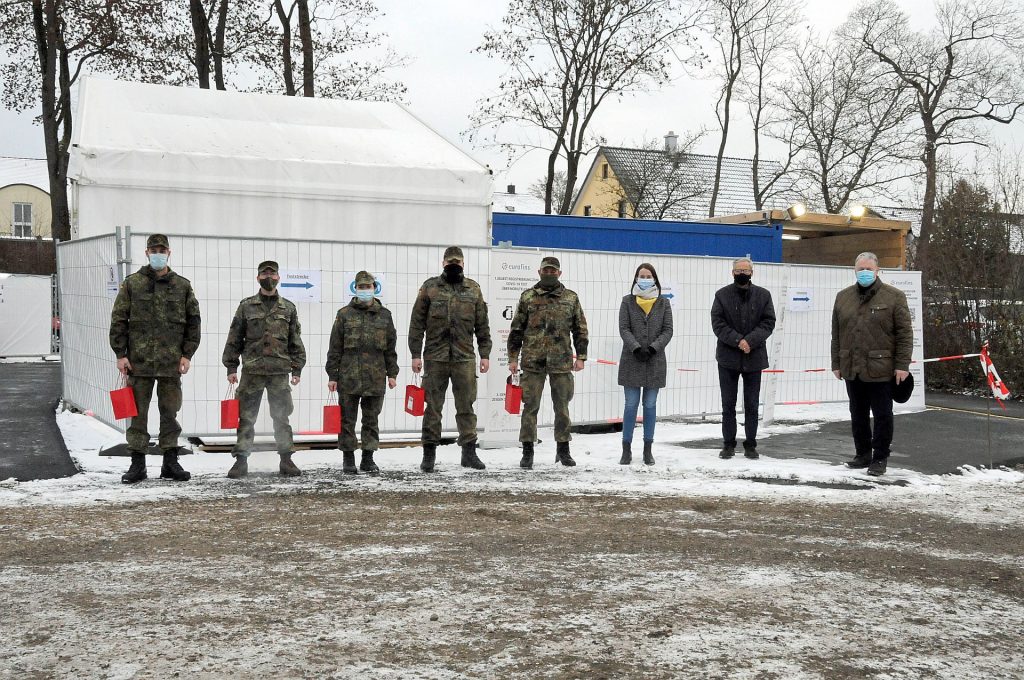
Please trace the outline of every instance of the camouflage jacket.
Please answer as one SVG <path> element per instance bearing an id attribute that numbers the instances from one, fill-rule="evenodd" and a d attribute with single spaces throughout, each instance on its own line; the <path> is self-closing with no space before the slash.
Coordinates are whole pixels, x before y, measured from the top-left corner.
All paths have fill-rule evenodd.
<path id="1" fill-rule="evenodd" d="M 135 273 L 128 276 L 121 285 L 112 309 L 109 338 L 111 348 L 119 359 L 127 356 L 132 366 L 132 375 L 147 377 L 171 377 L 180 375 L 178 368 L 181 357 L 191 359 L 199 347 L 201 334 L 200 308 L 189 280 L 171 271 L 166 275 L 158 278 L 150 266 L 146 264 Z"/>
<path id="2" fill-rule="evenodd" d="M 538 284 L 522 293 L 511 325 L 507 348 L 510 362 L 518 362 L 522 370 L 533 372 L 562 373 L 571 371 L 573 362 L 573 345 L 576 351 L 576 358 L 586 361 L 589 341 L 587 323 L 576 293 L 560 284 L 553 290 L 544 290 Z"/>
<path id="3" fill-rule="evenodd" d="M 258 294 L 242 300 L 231 323 L 222 358 L 223 363 L 229 375 L 237 372 L 240 356 L 243 370 L 255 375 L 273 375 L 290 373 L 299 376 L 306 362 L 306 353 L 301 337 L 301 328 L 294 303 L 279 295 L 276 296 L 276 303 L 269 307 L 262 302 L 266 296 Z"/>
<path id="4" fill-rule="evenodd" d="M 447 283 L 442 276 L 426 280 L 419 290 L 413 307 L 408 337 L 411 357 L 439 361 L 456 362 L 475 361 L 473 338 L 475 333 L 481 359 L 488 359 L 492 347 L 487 306 L 479 286 L 475 281 L 467 278 L 455 285 Z"/>
<path id="5" fill-rule="evenodd" d="M 384 396 L 386 389 L 386 378 L 397 377 L 399 371 L 396 352 L 397 334 L 390 311 L 376 299 L 366 306 L 353 298 L 352 303 L 338 310 L 331 334 L 325 369 L 330 381 L 338 381 L 338 393 L 368 396 Z"/>

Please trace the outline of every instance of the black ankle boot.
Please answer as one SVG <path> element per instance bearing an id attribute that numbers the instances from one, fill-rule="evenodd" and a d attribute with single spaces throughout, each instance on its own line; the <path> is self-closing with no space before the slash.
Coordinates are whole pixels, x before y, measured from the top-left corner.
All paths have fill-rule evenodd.
<path id="1" fill-rule="evenodd" d="M 421 471 L 428 473 L 434 472 L 434 469 L 436 457 L 436 445 L 430 444 L 425 444 L 423 447 L 423 457 L 420 466 Z"/>
<path id="2" fill-rule="evenodd" d="M 564 466 L 576 466 L 576 462 L 571 458 L 569 447 L 569 442 L 557 442 L 556 449 L 556 462 L 560 462 Z"/>
<path id="3" fill-rule="evenodd" d="M 373 456 L 373 451 L 363 450 L 359 468 L 360 470 L 373 475 L 379 474 L 379 468 L 374 461 Z"/>
<path id="4" fill-rule="evenodd" d="M 147 479 L 146 462 L 146 454 L 133 452 L 131 456 L 131 463 L 129 469 L 122 477 L 122 483 L 131 484 Z"/>
<path id="5" fill-rule="evenodd" d="M 476 452 L 477 447 L 477 443 L 475 440 L 462 447 L 462 454 L 461 463 L 462 467 L 468 467 L 479 470 L 482 470 L 486 468 L 485 464 L 480 460 Z"/>
<path id="6" fill-rule="evenodd" d="M 632 457 L 631 446 L 631 442 L 622 441 L 622 454 L 619 463 L 621 465 L 627 465 L 631 464 Z"/>
<path id="7" fill-rule="evenodd" d="M 189 481 L 192 475 L 187 471 L 183 469 L 178 460 L 177 450 L 164 452 L 160 476 L 161 479 L 171 479 L 175 481 Z"/>
<path id="8" fill-rule="evenodd" d="M 644 440 L 643 457 L 643 463 L 646 465 L 654 465 L 655 461 L 652 453 L 652 449 L 653 441 Z"/>
<path id="9" fill-rule="evenodd" d="M 358 474 L 358 470 L 355 463 L 354 451 L 343 451 L 343 474 Z"/>
<path id="10" fill-rule="evenodd" d="M 523 454 L 520 463 L 520 467 L 524 469 L 532 469 L 534 460 L 534 446 L 533 442 L 523 442 L 522 444 Z"/>

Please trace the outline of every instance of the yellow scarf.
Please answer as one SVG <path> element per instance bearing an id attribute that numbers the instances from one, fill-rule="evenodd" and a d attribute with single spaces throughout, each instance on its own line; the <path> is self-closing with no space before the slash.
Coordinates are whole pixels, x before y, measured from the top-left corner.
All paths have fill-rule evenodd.
<path id="1" fill-rule="evenodd" d="M 638 296 L 635 296 L 636 303 L 639 305 L 646 315 L 649 315 L 654 305 L 658 298 L 644 299 Z"/>

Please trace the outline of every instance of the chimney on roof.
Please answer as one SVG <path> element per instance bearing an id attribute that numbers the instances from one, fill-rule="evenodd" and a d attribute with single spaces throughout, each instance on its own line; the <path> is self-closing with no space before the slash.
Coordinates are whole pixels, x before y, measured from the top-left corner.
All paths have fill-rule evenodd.
<path id="1" fill-rule="evenodd" d="M 507 193 L 510 194 L 515 194 L 516 192 L 516 188 L 514 184 L 511 184 L 507 185 Z"/>
<path id="2" fill-rule="evenodd" d="M 678 150 L 677 145 L 678 136 L 673 131 L 669 131 L 669 133 L 664 136 L 665 142 L 665 152 L 669 154 L 676 154 Z"/>

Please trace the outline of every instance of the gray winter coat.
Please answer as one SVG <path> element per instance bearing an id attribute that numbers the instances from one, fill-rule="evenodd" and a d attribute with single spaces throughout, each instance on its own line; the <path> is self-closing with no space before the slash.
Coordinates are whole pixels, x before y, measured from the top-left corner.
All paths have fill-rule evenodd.
<path id="1" fill-rule="evenodd" d="M 731 283 L 716 292 L 711 312 L 712 329 L 717 338 L 716 359 L 719 365 L 728 369 L 744 372 L 761 371 L 769 366 L 766 342 L 774 330 L 776 319 L 771 294 L 767 289 L 751 284 L 747 295 L 743 295 L 737 285 Z M 752 351 L 746 355 L 738 346 L 740 341 L 746 339 Z"/>
<path id="2" fill-rule="evenodd" d="M 619 363 L 618 385 L 632 387 L 662 388 L 666 386 L 667 364 L 665 349 L 673 335 L 673 322 L 671 306 L 668 300 L 663 297 L 657 299 L 649 315 L 645 315 L 644 310 L 636 303 L 634 295 L 630 294 L 623 297 L 620 308 L 619 319 L 620 334 L 624 343 Z M 647 362 L 641 362 L 634 356 L 633 350 L 639 347 L 643 348 L 652 347 L 657 351 Z"/>

